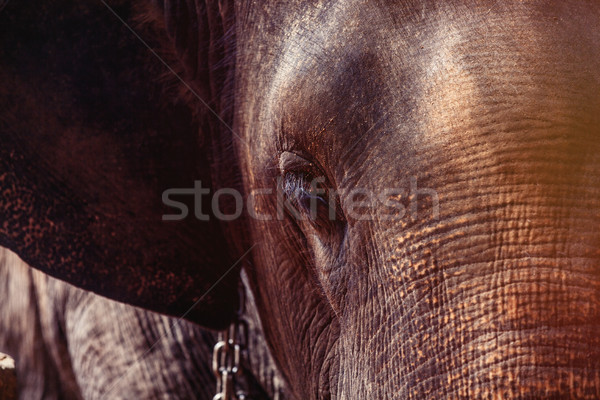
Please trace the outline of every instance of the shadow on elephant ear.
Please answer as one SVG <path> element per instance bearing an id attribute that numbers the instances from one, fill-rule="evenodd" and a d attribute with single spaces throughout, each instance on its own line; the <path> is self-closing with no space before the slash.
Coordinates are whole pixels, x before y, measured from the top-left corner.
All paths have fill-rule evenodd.
<path id="1" fill-rule="evenodd" d="M 194 117 L 185 102 L 172 96 L 173 88 L 165 90 L 165 67 L 100 3 L 94 5 L 65 0 L 56 2 L 28 3 L 10 2 L 0 15 L 3 32 L 0 41 L 0 127 L 3 136 L 0 151 L 0 245 L 10 248 L 31 265 L 53 276 L 110 298 L 170 315 L 181 316 L 195 306 L 185 317 L 209 328 L 224 328 L 235 315 L 239 265 L 230 271 L 236 260 L 229 240 L 217 220 L 201 221 L 191 216 L 180 221 L 163 221 L 162 216 L 170 212 L 162 202 L 162 193 L 169 188 L 191 187 L 198 179 L 206 187 L 214 186 L 211 166 L 214 162 L 215 123 Z M 225 70 L 214 70 L 214 79 L 193 74 L 196 91 L 210 101 L 217 88 L 210 86 L 224 84 Z M 206 68 L 196 70 L 202 74 L 223 55 L 219 48 L 197 44 L 197 48 L 208 48 Z M 126 2 L 114 2 L 111 6 L 122 17 L 131 23 L 134 11 Z M 136 30 L 156 48 L 155 33 L 134 24 Z M 172 24 L 169 19 L 182 14 L 185 10 L 166 12 L 163 7 L 167 30 Z M 183 43 L 171 28 L 170 34 L 176 42 L 176 48 L 189 48 L 190 42 Z M 193 210 L 193 198 L 181 199 Z M 207 40 L 200 29 L 197 41 Z M 202 213 L 211 214 L 206 206 Z"/>

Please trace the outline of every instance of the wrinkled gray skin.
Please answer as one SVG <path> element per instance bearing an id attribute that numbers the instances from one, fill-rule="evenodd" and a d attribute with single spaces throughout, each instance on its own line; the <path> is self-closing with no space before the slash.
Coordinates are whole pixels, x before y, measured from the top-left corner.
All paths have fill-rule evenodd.
<path id="1" fill-rule="evenodd" d="M 216 381 L 211 368 L 213 346 L 217 340 L 217 334 L 191 323 L 118 303 L 82 290 L 32 269 L 10 251 L 0 248 L 0 350 L 15 357 L 18 382 L 18 398 L 24 400 L 46 399 L 212 399 L 215 393 Z M 244 361 L 245 368 L 242 386 L 255 399 L 287 399 L 284 385 L 276 370 L 262 337 L 255 309 L 250 304 L 246 314 L 250 329 L 249 341 L 252 351 Z"/>
<path id="2" fill-rule="evenodd" d="M 439 217 L 435 219 L 428 198 L 421 199 L 418 217 L 391 222 L 381 217 L 386 210 L 373 208 L 364 222 L 346 216 L 338 226 L 251 221 L 251 242 L 268 243 L 255 250 L 252 280 L 269 340 L 294 391 L 306 398 L 362 399 L 487 398 L 600 398 L 600 391 L 600 151 L 600 3 L 591 1 L 493 1 L 321 2 L 292 6 L 238 5 L 236 83 L 234 129 L 249 145 L 236 141 L 245 188 L 272 187 L 278 172 L 287 180 L 304 171 L 326 176 L 332 188 L 409 188 L 413 176 L 421 187 L 435 189 L 440 199 Z M 280 171 L 283 152 L 292 152 L 317 165 L 316 172 L 307 165 Z M 349 215 L 346 198 L 338 203 L 342 215 Z M 273 200 L 263 197 L 262 209 L 273 209 Z"/>
<path id="3" fill-rule="evenodd" d="M 546 398 L 600 398 L 600 220 L 599 207 L 600 87 L 600 5 L 593 1 L 424 1 L 210 2 L 188 1 L 158 2 L 157 20 L 163 20 L 191 85 L 218 112 L 235 134 L 205 111 L 202 134 L 210 144 L 212 188 L 237 187 L 245 193 L 257 188 L 274 188 L 282 177 L 288 198 L 302 215 L 308 194 L 306 177 L 325 176 L 324 186 L 335 189 L 367 188 L 379 193 L 386 188 L 408 188 L 413 177 L 420 187 L 437 191 L 440 215 L 433 214 L 433 199 L 422 198 L 416 214 L 394 221 L 384 220 L 381 207 L 367 210 L 367 219 L 353 218 L 347 196 L 336 201 L 337 220 L 298 221 L 288 211 L 283 221 L 245 218 L 222 226 L 231 251 L 239 255 L 256 244 L 245 264 L 269 345 L 293 392 L 301 399 Z M 21 245 L 16 234 L 4 231 L 0 238 L 39 268 L 99 292 L 165 311 L 151 301 L 152 286 L 139 284 L 139 297 L 127 300 L 112 280 L 110 266 L 82 269 L 89 255 L 77 251 L 77 269 L 62 270 L 47 248 Z M 255 210 L 274 215 L 276 196 L 259 196 Z M 75 240 L 73 247 L 117 246 L 100 233 L 85 243 Z M 224 323 L 206 311 L 190 318 L 211 326 Z M 404 194 L 395 198 L 406 207 L 416 198 Z M 104 287 L 90 283 L 95 273 L 107 283 Z M 7 209 L 21 197 L 12 190 Z M 168 265 L 160 264 L 153 271 L 158 277 Z M 16 224 L 25 236 L 34 228 Z M 213 280 L 197 277 L 200 288 Z M 6 168 L 16 169 L 23 161 L 16 160 Z M 70 230 L 57 227 L 59 237 Z M 25 180 L 27 170 L 14 179 Z M 127 257 L 118 259 L 131 268 Z"/>

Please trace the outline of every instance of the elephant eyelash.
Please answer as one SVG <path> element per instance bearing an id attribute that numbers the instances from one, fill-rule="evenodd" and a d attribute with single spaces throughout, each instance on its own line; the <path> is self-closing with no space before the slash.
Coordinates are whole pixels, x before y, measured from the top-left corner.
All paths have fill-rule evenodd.
<path id="1" fill-rule="evenodd" d="M 315 177 L 313 173 L 305 171 L 290 173 L 285 174 L 284 179 L 283 191 L 300 215 L 294 215 L 298 218 L 311 221 L 314 226 L 321 228 L 329 226 L 332 222 L 341 220 L 340 213 L 336 205 L 335 198 L 330 195 L 332 189 L 327 186 L 327 180 L 322 176 Z"/>
<path id="2" fill-rule="evenodd" d="M 312 182 L 315 180 L 314 175 L 309 172 L 299 172 L 297 173 L 289 172 L 284 175 L 284 192 L 291 198 L 308 198 L 319 197 L 313 190 Z"/>
<path id="3" fill-rule="evenodd" d="M 311 174 L 302 172 L 300 173 L 288 173 L 284 175 L 284 181 L 283 190 L 288 199 L 290 200 L 297 210 L 303 214 L 310 212 L 310 205 L 311 201 L 323 202 L 326 200 L 314 193 L 311 187 L 311 183 L 313 179 Z"/>

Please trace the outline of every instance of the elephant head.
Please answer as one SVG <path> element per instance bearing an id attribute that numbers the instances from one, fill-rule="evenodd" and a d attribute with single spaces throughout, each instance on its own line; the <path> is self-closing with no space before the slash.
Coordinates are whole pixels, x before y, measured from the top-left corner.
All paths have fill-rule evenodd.
<path id="1" fill-rule="evenodd" d="M 246 267 L 269 345 L 298 398 L 594 398 L 600 395 L 600 235 L 598 227 L 600 104 L 600 30 L 590 29 L 600 21 L 600 6 L 592 2 L 512 1 L 497 3 L 466 1 L 432 2 L 211 2 L 189 1 L 157 2 L 153 12 L 161 22 L 184 69 L 186 84 L 203 100 L 197 104 L 205 154 L 193 153 L 189 161 L 209 160 L 211 194 L 220 188 L 233 188 L 248 202 L 241 217 L 214 226 L 204 221 L 161 222 L 151 206 L 124 201 L 124 192 L 93 192 L 107 176 L 125 181 L 136 171 L 153 183 L 158 171 L 111 159 L 114 169 L 93 175 L 81 163 L 116 141 L 141 163 L 158 156 L 134 145 L 142 138 L 65 137 L 58 147 L 41 133 L 20 134 L 16 121 L 8 131 L 11 150 L 2 160 L 10 185 L 1 242 L 15 249 L 35 266 L 95 291 L 161 311 L 174 312 L 162 300 L 196 298 L 245 253 Z M 236 302 L 230 286 L 223 284 L 218 295 L 202 299 L 194 320 L 214 327 L 228 319 L 217 314 Z M 238 215 L 238 197 L 228 195 L 226 203 L 208 218 Z M 151 247 L 173 237 L 178 251 L 161 252 Z M 78 166 L 86 179 L 72 179 L 63 163 Z M 66 255 L 79 256 L 68 271 L 57 262 Z M 47 158 L 63 147 L 89 151 Z M 148 256 L 127 252 L 131 245 L 123 239 L 133 240 L 135 250 L 148 249 Z M 53 250 L 63 239 L 74 246 Z M 122 293 L 129 286 L 140 292 L 132 296 Z M 111 208 L 76 206 L 90 202 Z M 181 292 L 181 277 L 190 284 Z M 95 214 L 105 222 L 94 224 Z"/>

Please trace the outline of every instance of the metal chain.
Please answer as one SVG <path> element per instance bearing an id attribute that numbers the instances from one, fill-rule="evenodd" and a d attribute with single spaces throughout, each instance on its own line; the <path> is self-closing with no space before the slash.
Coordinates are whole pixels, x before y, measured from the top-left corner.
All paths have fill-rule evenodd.
<path id="1" fill-rule="evenodd" d="M 245 300 L 242 288 L 241 293 L 240 302 L 241 306 L 236 319 L 227 329 L 218 335 L 218 340 L 213 349 L 212 369 L 217 379 L 216 393 L 212 400 L 249 400 L 248 394 L 239 388 L 239 378 L 242 372 L 241 358 L 248 345 L 248 324 L 243 316 L 244 312 Z"/>

